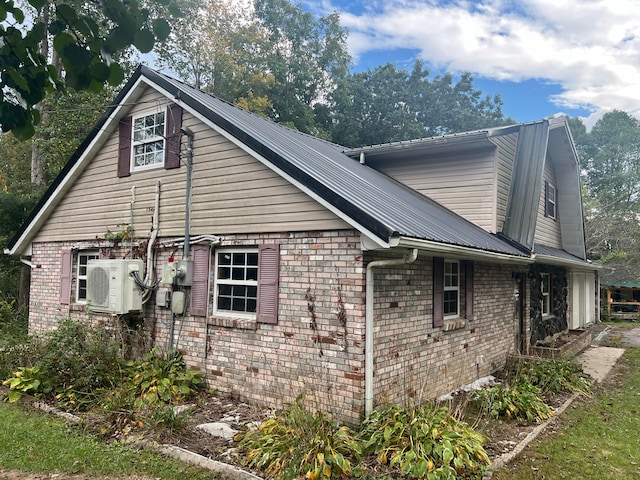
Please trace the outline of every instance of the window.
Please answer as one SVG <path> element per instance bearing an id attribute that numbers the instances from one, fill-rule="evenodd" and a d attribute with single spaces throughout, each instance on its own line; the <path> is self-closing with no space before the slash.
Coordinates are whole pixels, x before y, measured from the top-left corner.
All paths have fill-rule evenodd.
<path id="1" fill-rule="evenodd" d="M 433 257 L 433 327 L 443 327 L 446 319 L 462 317 L 469 321 L 473 321 L 475 317 L 474 312 L 474 262 L 469 260 L 456 261 L 446 260 L 440 257 Z M 464 310 L 460 303 L 464 299 Z"/>
<path id="2" fill-rule="evenodd" d="M 89 260 L 99 259 L 99 252 L 91 251 L 85 251 L 83 252 L 79 252 L 77 256 L 76 277 L 76 301 L 79 303 L 85 303 L 87 298 L 87 269 Z"/>
<path id="3" fill-rule="evenodd" d="M 137 170 L 156 167 L 164 165 L 165 149 L 165 112 L 162 111 L 139 117 L 133 118 L 133 149 L 132 170 Z"/>
<path id="4" fill-rule="evenodd" d="M 443 301 L 444 309 L 444 317 L 455 317 L 459 316 L 459 306 L 460 282 L 459 263 L 456 261 L 445 260 L 444 269 L 444 297 Z"/>
<path id="5" fill-rule="evenodd" d="M 541 310 L 542 316 L 549 316 L 551 312 L 551 277 L 549 273 L 541 273 L 541 293 L 542 297 L 541 304 Z"/>
<path id="6" fill-rule="evenodd" d="M 556 219 L 556 188 L 551 184 L 545 181 L 545 215 L 552 219 Z"/>
<path id="7" fill-rule="evenodd" d="M 214 308 L 216 312 L 231 312 L 243 314 L 256 314 L 257 310 L 258 284 L 258 249 L 252 249 L 240 250 L 235 249 L 231 250 L 220 250 L 216 252 L 216 270 Z"/>

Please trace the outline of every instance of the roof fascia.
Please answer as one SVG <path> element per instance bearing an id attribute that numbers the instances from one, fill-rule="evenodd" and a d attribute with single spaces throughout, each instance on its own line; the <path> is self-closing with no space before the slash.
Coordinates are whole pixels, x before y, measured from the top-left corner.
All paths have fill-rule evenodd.
<path id="1" fill-rule="evenodd" d="M 83 171 L 87 160 L 93 156 L 94 152 L 100 148 L 108 136 L 112 133 L 110 127 L 119 121 L 123 109 L 140 84 L 142 78 L 137 71 L 125 87 L 112 103 L 92 131 L 79 147 L 38 203 L 25 223 L 24 228 L 12 241 L 9 246 L 4 252 L 9 255 L 15 255 L 30 249 L 30 244 L 33 237 L 46 220 L 50 212 L 59 202 L 62 196 Z"/>
<path id="2" fill-rule="evenodd" d="M 169 90 L 159 83 L 143 75 L 141 80 L 161 93 L 170 98 L 176 103 L 180 105 L 190 113 L 231 142 L 250 155 L 255 158 L 268 168 L 286 180 L 312 198 L 344 221 L 358 231 L 368 239 L 367 244 L 371 242 L 379 248 L 390 248 L 390 243 L 373 231 L 327 201 L 313 190 L 306 185 L 290 175 L 272 162 L 259 152 L 255 150 L 200 112 L 194 108 L 179 95 Z"/>

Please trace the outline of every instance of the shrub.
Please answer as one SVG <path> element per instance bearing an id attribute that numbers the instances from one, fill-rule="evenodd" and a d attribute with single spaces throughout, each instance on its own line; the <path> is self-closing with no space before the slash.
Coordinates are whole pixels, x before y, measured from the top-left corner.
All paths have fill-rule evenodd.
<path id="1" fill-rule="evenodd" d="M 27 313 L 25 308 L 20 308 L 16 306 L 14 301 L 11 302 L 0 300 L 0 379 L 6 379 L 20 366 L 32 366 L 32 362 L 35 357 L 33 353 L 33 344 L 29 341 L 27 331 Z"/>
<path id="2" fill-rule="evenodd" d="M 489 458 L 483 447 L 486 437 L 476 432 L 465 423 L 454 418 L 446 408 L 426 403 L 418 406 L 406 407 L 393 404 L 372 413 L 362 424 L 359 436 L 363 441 L 365 453 L 376 455 L 379 462 L 399 469 L 403 475 L 414 478 L 443 479 L 467 478 L 481 475 L 485 468 L 489 463 Z"/>
<path id="3" fill-rule="evenodd" d="M 240 440 L 238 448 L 246 454 L 245 461 L 247 465 L 264 472 L 270 477 L 286 479 L 295 479 L 305 477 L 309 480 L 339 478 L 351 475 L 352 469 L 349 458 L 359 458 L 360 446 L 347 426 L 338 427 L 328 414 L 307 412 L 303 404 L 303 397 L 299 396 L 296 401 L 276 417 L 267 419 L 256 429 L 250 429 L 236 437 Z"/>
<path id="4" fill-rule="evenodd" d="M 524 420 L 528 422 L 538 422 L 553 416 L 553 412 L 550 406 L 545 403 L 541 396 L 541 391 L 539 387 L 530 384 L 523 381 L 519 381 L 512 384 L 496 385 L 489 388 L 483 388 L 474 394 L 476 399 L 479 400 L 482 409 L 486 411 L 495 418 L 502 417 L 512 420 Z"/>

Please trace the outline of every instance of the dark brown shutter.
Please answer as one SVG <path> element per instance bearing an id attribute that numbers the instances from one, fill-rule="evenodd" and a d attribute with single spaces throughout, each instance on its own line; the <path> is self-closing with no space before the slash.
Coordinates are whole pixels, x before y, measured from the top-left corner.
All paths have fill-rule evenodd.
<path id="1" fill-rule="evenodd" d="M 275 244 L 271 245 L 259 245 L 258 272 L 257 314 L 256 318 L 258 322 L 276 324 L 278 315 L 278 299 L 279 291 L 278 287 L 279 277 L 279 245 Z"/>
<path id="2" fill-rule="evenodd" d="M 474 262 L 470 260 L 464 261 L 465 275 L 465 318 L 468 320 L 474 320 Z"/>
<path id="3" fill-rule="evenodd" d="M 128 116 L 120 120 L 119 127 L 119 146 L 118 169 L 118 177 L 125 177 L 130 175 L 131 155 L 132 133 L 132 117 Z"/>
<path id="4" fill-rule="evenodd" d="M 165 169 L 180 168 L 180 154 L 181 138 L 182 118 L 183 108 L 175 103 L 168 106 L 166 114 L 166 137 L 165 160 Z"/>
<path id="5" fill-rule="evenodd" d="M 71 282 L 71 257 L 71 250 L 66 249 L 61 251 L 60 260 L 61 267 L 60 282 L 60 290 L 59 299 L 61 304 L 70 304 Z"/>
<path id="6" fill-rule="evenodd" d="M 190 309 L 190 313 L 195 316 L 206 316 L 209 297 L 209 281 L 210 249 L 208 245 L 194 245 L 191 250 L 193 262 L 193 277 L 191 290 Z"/>
<path id="7" fill-rule="evenodd" d="M 433 260 L 433 327 L 442 327 L 444 324 L 444 259 L 440 257 L 434 257 Z"/>

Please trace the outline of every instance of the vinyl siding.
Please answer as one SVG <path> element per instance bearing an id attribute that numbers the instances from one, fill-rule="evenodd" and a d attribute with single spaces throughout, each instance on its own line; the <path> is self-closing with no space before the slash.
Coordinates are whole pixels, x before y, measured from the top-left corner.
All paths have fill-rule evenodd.
<path id="1" fill-rule="evenodd" d="M 547 155 L 544 168 L 542 187 L 538 209 L 538 216 L 535 237 L 535 242 L 541 244 L 557 248 L 562 248 L 560 225 L 560 214 L 558 204 L 556 204 L 556 220 L 552 219 L 545 216 L 545 206 L 546 198 L 544 190 L 544 182 L 546 181 L 556 187 L 556 197 L 558 200 L 558 185 L 554 165 L 549 155 Z"/>
<path id="2" fill-rule="evenodd" d="M 496 231 L 502 231 L 506 215 L 509 196 L 512 179 L 514 161 L 518 137 L 518 132 L 494 137 L 491 140 L 498 146 L 497 167 L 497 203 L 496 207 L 497 211 Z"/>
<path id="3" fill-rule="evenodd" d="M 191 226 L 191 235 L 261 232 L 324 230 L 348 228 L 346 223 L 310 197 L 289 183 L 237 146 L 185 111 L 182 123 L 194 132 Z M 182 144 L 183 165 L 179 169 L 167 170 L 161 168 L 132 173 L 129 177 L 117 178 L 118 140 L 117 124 L 97 155 L 87 163 L 84 171 L 71 187 L 47 220 L 37 236 L 36 241 L 70 241 L 93 240 L 97 237 L 103 237 L 107 230 L 119 231 L 118 224 L 131 224 L 132 187 L 135 187 L 134 226 L 138 236 L 150 230 L 157 182 L 161 182 L 159 221 L 161 236 L 180 236 L 184 234 L 186 168 L 184 164 L 186 136 Z M 166 108 L 168 99 L 148 88 L 129 114 L 133 114 Z"/>
<path id="4" fill-rule="evenodd" d="M 495 232 L 495 178 L 495 150 L 487 150 L 472 154 L 423 159 L 395 160 L 379 167 L 382 172 L 442 204 L 457 214 L 488 231 Z"/>

